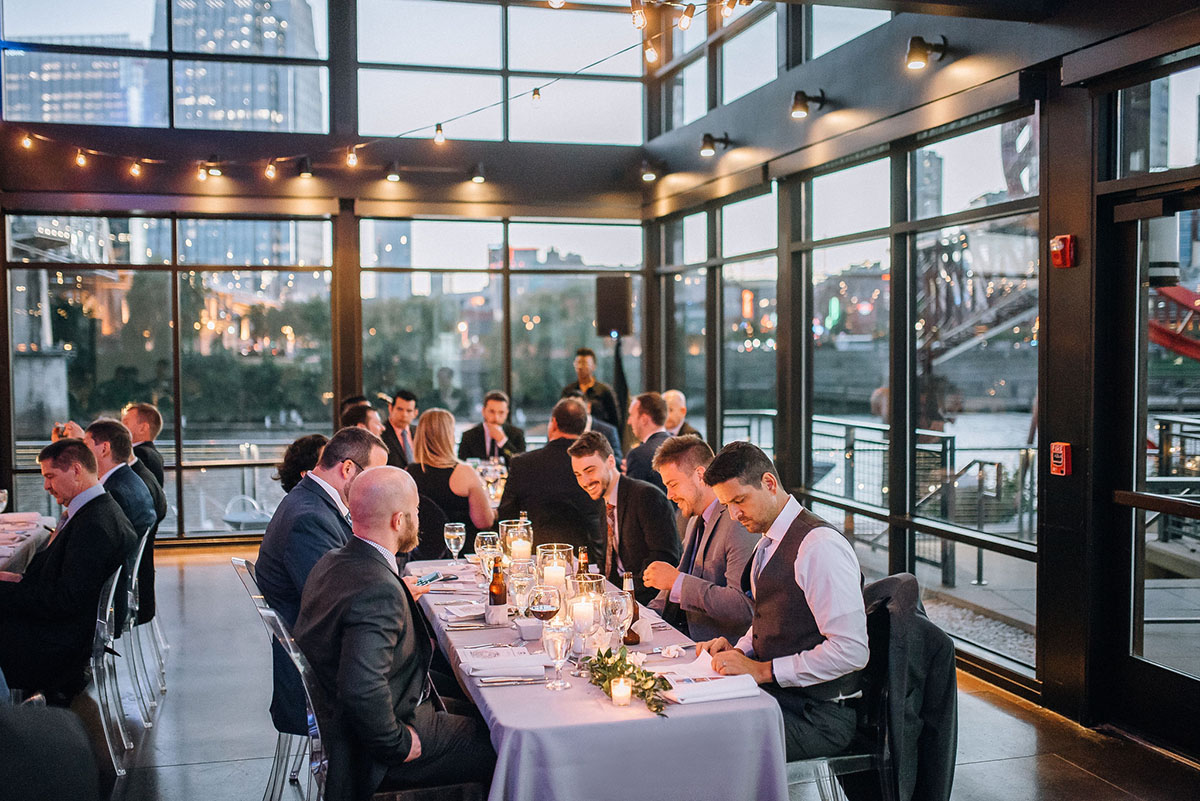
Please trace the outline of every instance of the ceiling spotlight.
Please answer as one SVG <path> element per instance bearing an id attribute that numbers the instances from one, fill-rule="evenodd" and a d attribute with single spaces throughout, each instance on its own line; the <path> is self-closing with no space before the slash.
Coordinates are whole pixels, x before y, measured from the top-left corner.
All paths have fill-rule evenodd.
<path id="1" fill-rule="evenodd" d="M 536 87 L 532 90 L 531 99 L 533 101 L 540 101 L 541 97 L 540 88 Z"/>
<path id="2" fill-rule="evenodd" d="M 931 59 L 931 56 L 936 56 L 936 60 L 941 61 L 946 55 L 948 43 L 946 37 L 942 34 L 940 43 L 931 44 L 922 37 L 916 36 L 910 38 L 905 60 L 906 67 L 910 70 L 919 70 L 925 68 Z"/>
<path id="3" fill-rule="evenodd" d="M 25 149 L 31 149 L 34 143 L 32 137 L 27 133 L 25 133 L 20 141 L 21 146 Z"/>
<path id="4" fill-rule="evenodd" d="M 217 177 L 222 175 L 222 170 L 216 155 L 210 155 L 209 160 L 205 163 L 205 167 L 209 175 Z"/>
<path id="5" fill-rule="evenodd" d="M 732 16 L 735 7 L 737 3 L 737 0 L 726 0 L 722 3 L 721 10 L 721 14 L 723 18 L 728 18 Z"/>
<path id="6" fill-rule="evenodd" d="M 548 0 L 548 4 L 550 8 L 558 9 L 562 8 L 565 4 L 565 0 Z"/>
<path id="7" fill-rule="evenodd" d="M 135 160 L 130 164 L 129 171 L 130 175 L 134 177 L 140 177 L 142 170 L 141 166 L 140 161 Z"/>
<path id="8" fill-rule="evenodd" d="M 443 130 L 442 124 L 438 123 L 435 127 L 434 142 L 437 144 L 444 144 L 446 140 Z"/>
<path id="9" fill-rule="evenodd" d="M 652 64 L 657 62 L 659 58 L 658 52 L 651 41 L 647 41 L 644 54 L 647 62 Z"/>
<path id="10" fill-rule="evenodd" d="M 265 167 L 264 172 L 265 177 L 272 180 L 276 178 L 277 174 L 277 167 L 274 159 L 270 159 Z"/>
<path id="11" fill-rule="evenodd" d="M 793 102 L 791 109 L 791 117 L 794 119 L 803 119 L 810 115 L 810 104 L 814 104 L 818 110 L 822 108 L 826 102 L 825 92 L 822 88 L 817 96 L 812 96 L 802 91 L 795 92 Z"/>
<path id="12" fill-rule="evenodd" d="M 695 4 L 688 4 L 684 9 L 678 21 L 678 27 L 680 31 L 688 30 L 691 26 L 695 12 Z"/>
<path id="13" fill-rule="evenodd" d="M 723 149 L 728 149 L 732 143 L 726 132 L 720 137 L 715 137 L 710 133 L 704 133 L 702 137 L 702 144 L 700 150 L 700 156 L 708 158 L 714 156 L 716 152 L 717 143 L 721 145 Z"/>
<path id="14" fill-rule="evenodd" d="M 75 158 L 75 162 L 77 166 L 82 167 L 86 166 L 87 162 L 87 158 L 85 154 L 82 149 L 78 149 Z"/>
<path id="15" fill-rule="evenodd" d="M 643 181 L 649 183 L 656 181 L 659 176 L 659 169 L 653 165 L 649 161 L 643 160 L 641 168 L 641 176 Z"/>
<path id="16" fill-rule="evenodd" d="M 196 177 L 197 180 L 202 182 L 207 181 L 209 174 L 207 167 L 204 163 L 200 163 L 197 168 Z"/>
<path id="17" fill-rule="evenodd" d="M 297 171 L 300 178 L 311 178 L 313 175 L 312 165 L 310 157 L 304 156 L 299 161 Z"/>
<path id="18" fill-rule="evenodd" d="M 358 162 L 358 157 L 354 146 L 347 147 L 346 160 L 347 166 L 352 168 L 357 166 Z"/>
<path id="19" fill-rule="evenodd" d="M 386 180 L 390 182 L 400 182 L 400 172 L 398 163 L 396 161 L 392 161 L 388 166 L 386 176 Z"/>
<path id="20" fill-rule="evenodd" d="M 641 30 L 645 28 L 647 24 L 647 20 L 642 0 L 630 0 L 632 24 L 636 29 Z"/>
<path id="21" fill-rule="evenodd" d="M 477 184 L 481 184 L 485 182 L 484 165 L 480 162 L 476 167 L 471 177 L 471 181 Z"/>

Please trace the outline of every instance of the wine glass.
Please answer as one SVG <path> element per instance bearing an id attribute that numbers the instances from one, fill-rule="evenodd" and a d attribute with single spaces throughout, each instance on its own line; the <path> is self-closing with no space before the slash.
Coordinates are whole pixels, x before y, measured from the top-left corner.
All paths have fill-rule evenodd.
<path id="1" fill-rule="evenodd" d="M 474 550 L 477 555 L 481 548 L 493 547 L 499 549 L 500 545 L 499 536 L 497 532 L 493 531 L 481 531 L 476 534 L 474 541 Z"/>
<path id="2" fill-rule="evenodd" d="M 568 623 L 562 624 L 547 622 L 543 627 L 542 643 L 546 653 L 553 662 L 555 669 L 555 678 L 546 684 L 547 689 L 555 691 L 565 690 L 571 686 L 562 676 L 562 669 L 566 661 L 574 629 L 573 625 Z"/>
<path id="3" fill-rule="evenodd" d="M 498 546 L 486 545 L 480 546 L 476 546 L 476 554 L 479 558 L 478 569 L 482 582 L 479 586 L 485 589 L 492 579 L 493 571 L 496 566 L 496 560 L 502 556 L 502 552 Z"/>
<path id="4" fill-rule="evenodd" d="M 627 606 L 622 615 L 620 621 L 620 633 L 623 641 L 632 623 L 634 609 L 637 602 L 630 592 L 621 591 L 621 594 L 625 596 L 627 600 Z"/>
<path id="5" fill-rule="evenodd" d="M 632 609 L 630 605 L 630 598 L 628 594 L 622 591 L 610 591 L 603 594 L 602 609 L 603 626 L 608 635 L 610 646 L 615 635 L 623 636 L 623 626 L 629 624 L 623 622 L 632 618 Z"/>
<path id="6" fill-rule="evenodd" d="M 458 556 L 465 544 L 465 524 L 461 523 L 448 523 L 444 525 L 444 540 L 447 547 L 453 555 L 452 565 L 459 566 Z"/>
<path id="7" fill-rule="evenodd" d="M 561 596 L 558 587 L 545 584 L 537 584 L 532 589 L 530 593 L 528 610 L 535 618 L 544 622 L 551 620 L 558 614 L 561 604 Z"/>
<path id="8" fill-rule="evenodd" d="M 521 617 L 527 617 L 530 594 L 536 575 L 536 569 L 532 559 L 519 559 L 512 562 L 509 569 L 509 582 L 512 600 L 517 607 Z"/>

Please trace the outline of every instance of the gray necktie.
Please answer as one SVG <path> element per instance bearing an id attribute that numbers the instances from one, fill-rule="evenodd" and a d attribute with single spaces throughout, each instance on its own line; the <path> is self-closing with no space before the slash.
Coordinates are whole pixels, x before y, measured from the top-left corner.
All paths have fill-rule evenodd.
<path id="1" fill-rule="evenodd" d="M 766 561 L 765 555 L 771 539 L 764 535 L 760 539 L 756 546 L 753 562 L 752 571 L 753 584 L 756 593 L 758 580 Z"/>

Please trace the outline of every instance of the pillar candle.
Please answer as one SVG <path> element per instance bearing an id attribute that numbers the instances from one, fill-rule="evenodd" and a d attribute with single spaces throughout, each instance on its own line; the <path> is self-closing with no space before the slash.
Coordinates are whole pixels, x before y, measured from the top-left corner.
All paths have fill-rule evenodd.
<path id="1" fill-rule="evenodd" d="M 526 540 L 513 540 L 510 546 L 511 556 L 513 560 L 526 559 L 530 559 L 532 545 L 530 541 Z"/>

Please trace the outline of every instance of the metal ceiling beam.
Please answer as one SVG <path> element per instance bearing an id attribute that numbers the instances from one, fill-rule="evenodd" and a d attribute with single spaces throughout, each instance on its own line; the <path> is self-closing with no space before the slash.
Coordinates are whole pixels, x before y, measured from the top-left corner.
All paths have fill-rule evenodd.
<path id="1" fill-rule="evenodd" d="M 820 4 L 903 12 L 988 19 L 1031 22 L 1042 20 L 1052 12 L 1058 4 L 1057 0 L 819 0 Z M 780 0 L 797 4 L 813 4 L 818 0 Z"/>

